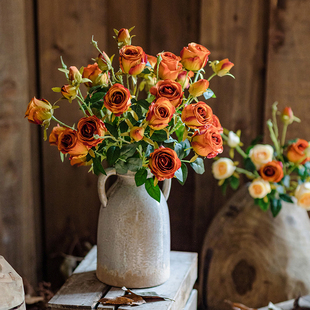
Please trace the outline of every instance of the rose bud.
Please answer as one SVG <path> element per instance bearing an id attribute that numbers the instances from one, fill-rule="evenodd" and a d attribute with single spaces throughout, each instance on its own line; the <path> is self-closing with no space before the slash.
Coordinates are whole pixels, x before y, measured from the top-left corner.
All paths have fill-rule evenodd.
<path id="1" fill-rule="evenodd" d="M 259 171 L 260 175 L 265 181 L 278 183 L 279 182 L 281 181 L 284 175 L 283 170 L 283 166 L 282 162 L 277 161 L 273 160 L 273 161 L 267 163 L 261 166 L 260 170 Z"/>
<path id="2" fill-rule="evenodd" d="M 158 77 L 161 79 L 167 79 L 176 80 L 178 76 L 181 72 L 183 70 L 182 65 L 180 62 L 180 57 L 179 57 L 174 54 L 170 52 L 165 52 L 160 54 L 160 55 L 162 59 L 160 63 L 158 69 L 157 67 L 157 63 L 154 70 L 155 70 L 156 75 L 158 70 Z"/>
<path id="3" fill-rule="evenodd" d="M 197 129 L 203 126 L 210 125 L 213 123 L 213 113 L 211 107 L 209 106 L 205 103 L 201 101 L 199 102 L 194 104 L 190 104 L 184 107 L 181 116 L 182 121 L 189 127 L 193 129 Z"/>
<path id="4" fill-rule="evenodd" d="M 307 210 L 310 210 L 310 182 L 306 182 L 297 186 L 295 193 L 295 198 L 296 196 L 298 206 L 299 206 Z"/>
<path id="5" fill-rule="evenodd" d="M 29 103 L 27 107 L 27 109 L 25 113 L 25 117 L 27 117 L 29 122 L 40 125 L 43 125 L 49 123 L 52 117 L 53 113 L 52 105 L 45 99 L 40 100 L 33 97 Z"/>
<path id="6" fill-rule="evenodd" d="M 190 85 L 189 89 L 189 93 L 194 97 L 198 97 L 200 96 L 208 89 L 209 85 L 209 81 L 208 81 L 204 79 L 200 79 L 200 80 Z"/>
<path id="7" fill-rule="evenodd" d="M 129 90 L 122 85 L 117 83 L 110 88 L 104 97 L 104 106 L 113 113 L 117 116 L 121 115 L 122 114 L 126 111 L 127 111 L 131 104 L 131 96 Z"/>
<path id="8" fill-rule="evenodd" d="M 71 103 L 73 99 L 75 99 L 77 95 L 77 87 L 72 85 L 67 84 L 63 86 L 62 85 L 61 92 L 64 98 L 69 99 L 67 100 Z"/>
<path id="9" fill-rule="evenodd" d="M 169 100 L 163 97 L 162 97 L 153 102 L 149 107 L 149 109 L 146 115 L 146 121 L 148 121 L 148 124 L 151 129 L 156 130 L 160 130 L 166 127 L 171 120 L 173 115 L 175 112 L 175 107 L 171 104 Z"/>
<path id="10" fill-rule="evenodd" d="M 73 156 L 84 155 L 88 153 L 88 150 L 86 146 L 78 139 L 77 135 L 77 131 L 69 128 L 66 128 L 65 130 L 61 132 L 58 136 L 58 149 L 64 154 L 68 153 L 69 154 Z"/>
<path id="11" fill-rule="evenodd" d="M 103 51 L 104 52 L 100 53 L 96 59 L 96 61 L 100 69 L 100 70 L 104 71 L 108 71 L 111 67 L 112 66 L 111 61 L 107 54 Z"/>
<path id="12" fill-rule="evenodd" d="M 256 178 L 258 179 L 253 180 L 248 189 L 251 196 L 251 197 L 256 198 L 263 198 L 268 194 L 272 191 L 271 190 L 270 183 L 266 181 L 261 178 Z"/>
<path id="13" fill-rule="evenodd" d="M 227 143 L 229 147 L 234 148 L 238 146 L 240 142 L 240 137 L 232 131 L 229 131 L 228 136 L 228 138 Z"/>
<path id="14" fill-rule="evenodd" d="M 298 117 L 294 116 L 292 109 L 289 107 L 285 107 L 281 115 L 281 119 L 284 124 L 288 125 L 293 123 L 293 121 L 300 122 L 300 119 Z"/>
<path id="15" fill-rule="evenodd" d="M 77 125 L 77 135 L 79 140 L 85 145 L 89 148 L 93 147 L 97 145 L 103 141 L 103 137 L 107 131 L 103 121 L 98 118 L 94 115 L 89 117 L 84 117 L 80 119 Z M 101 137 L 96 139 L 95 135 Z"/>
<path id="16" fill-rule="evenodd" d="M 206 64 L 208 60 L 208 54 L 209 56 L 210 52 L 208 49 L 201 45 L 195 43 L 191 43 L 187 45 L 189 46 L 183 48 L 180 54 L 181 58 L 181 61 L 184 67 L 188 70 L 197 71 L 203 68 Z"/>
<path id="17" fill-rule="evenodd" d="M 152 68 L 154 69 L 155 66 L 157 62 L 157 57 L 151 55 L 147 55 L 147 61 Z"/>
<path id="18" fill-rule="evenodd" d="M 169 79 L 165 79 L 167 80 L 160 80 L 155 86 L 150 89 L 150 93 L 156 97 L 156 99 L 160 98 L 161 97 L 167 98 L 173 106 L 177 108 L 182 102 L 183 94 L 182 87 L 179 83 Z"/>
<path id="19" fill-rule="evenodd" d="M 272 146 L 268 145 L 257 144 L 251 150 L 250 149 L 249 156 L 251 160 L 255 166 L 257 170 L 264 164 L 269 162 L 273 160 L 272 159 L 274 152 Z"/>
<path id="20" fill-rule="evenodd" d="M 150 154 L 149 164 L 148 165 L 151 171 L 159 181 L 163 181 L 163 180 L 172 178 L 177 170 L 181 167 L 181 162 L 176 153 L 174 150 L 162 146 L 157 149 L 154 150 L 154 152 Z"/>
<path id="21" fill-rule="evenodd" d="M 59 134 L 65 130 L 67 128 L 59 126 L 59 124 L 53 128 L 51 133 L 49 137 L 49 143 L 52 145 L 58 146 L 58 138 Z"/>
<path id="22" fill-rule="evenodd" d="M 223 132 L 223 127 L 222 127 L 218 117 L 214 114 L 213 115 L 213 120 L 212 124 L 219 132 L 221 135 Z"/>
<path id="23" fill-rule="evenodd" d="M 70 66 L 69 71 L 68 77 L 72 84 L 78 84 L 82 83 L 82 75 L 78 69 L 74 66 Z"/>
<path id="24" fill-rule="evenodd" d="M 147 57 L 145 53 L 141 47 L 137 46 L 128 45 L 123 47 L 122 47 L 119 52 L 120 56 L 119 59 L 120 65 L 122 72 L 128 74 L 133 75 L 137 75 L 141 73 L 144 69 L 147 62 Z"/>
<path id="25" fill-rule="evenodd" d="M 75 156 L 72 156 L 68 159 L 70 159 L 70 162 L 71 166 L 75 165 L 79 167 L 82 166 L 84 166 L 91 165 L 92 161 L 93 160 L 91 160 L 87 162 L 87 155 L 79 155 Z"/>
<path id="26" fill-rule="evenodd" d="M 218 155 L 218 154 L 223 152 L 222 139 L 221 135 L 218 131 L 214 126 L 210 125 L 210 127 L 204 127 L 199 130 L 201 131 L 195 131 L 195 132 L 192 137 L 191 145 L 193 149 L 198 155 L 203 156 L 209 158 L 213 158 Z"/>
<path id="27" fill-rule="evenodd" d="M 229 62 L 229 60 L 227 58 L 220 61 L 213 61 L 211 64 L 211 66 L 215 74 L 216 74 L 220 77 L 222 77 L 226 75 L 234 65 L 233 63 Z"/>
<path id="28" fill-rule="evenodd" d="M 227 158 L 222 158 L 220 159 L 215 161 L 212 165 L 212 171 L 214 178 L 219 180 L 229 178 L 233 174 L 236 169 L 236 167 L 231 159 Z"/>
<path id="29" fill-rule="evenodd" d="M 131 43 L 131 37 L 128 29 L 124 28 L 123 28 L 119 30 L 117 36 L 117 41 L 118 43 L 122 43 L 122 47 L 124 45 L 130 45 Z"/>
<path id="30" fill-rule="evenodd" d="M 130 131 L 130 137 L 137 142 L 143 139 L 144 135 L 144 133 L 145 129 L 142 127 L 134 126 Z"/>
<path id="31" fill-rule="evenodd" d="M 108 85 L 108 75 L 105 73 L 103 74 L 99 67 L 97 63 L 96 63 L 92 65 L 89 65 L 85 68 L 84 68 L 82 76 L 83 78 L 87 78 L 91 80 L 93 82 L 84 82 L 85 86 L 90 87 L 101 85 L 106 86 Z"/>
<path id="32" fill-rule="evenodd" d="M 296 164 L 299 163 L 299 164 L 303 164 L 308 161 L 309 161 L 307 149 L 309 146 L 308 142 L 306 140 L 302 139 L 298 139 L 297 141 L 289 146 L 287 152 L 287 156 L 289 160 L 290 161 Z"/>
<path id="33" fill-rule="evenodd" d="M 183 89 L 188 88 L 189 86 L 189 84 L 190 78 L 194 76 L 194 73 L 191 71 L 181 71 L 183 72 L 179 73 L 177 78 L 176 81 L 182 85 Z"/>

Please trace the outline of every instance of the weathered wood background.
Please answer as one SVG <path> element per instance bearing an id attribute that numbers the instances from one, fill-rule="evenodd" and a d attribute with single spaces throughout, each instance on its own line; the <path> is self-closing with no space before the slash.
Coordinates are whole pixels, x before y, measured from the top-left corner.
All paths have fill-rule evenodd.
<path id="1" fill-rule="evenodd" d="M 0 7 L 0 153 L 0 252 L 22 276 L 27 277 L 32 284 L 43 278 L 59 286 L 62 280 L 59 270 L 59 264 L 63 259 L 63 254 L 81 254 L 84 242 L 95 243 L 99 203 L 96 186 L 97 177 L 87 173 L 87 168 L 71 167 L 68 162 L 61 163 L 57 149 L 43 142 L 41 130 L 23 119 L 27 104 L 34 95 L 39 98 L 46 98 L 52 102 L 59 97 L 50 89 L 65 83 L 64 75 L 58 71 L 61 55 L 67 65 L 86 66 L 98 54 L 90 42 L 93 34 L 101 49 L 111 55 L 117 52 L 112 29 L 135 26 L 133 44 L 142 46 L 147 53 L 155 55 L 165 49 L 177 54 L 190 42 L 202 43 L 211 51 L 210 60 L 228 58 L 235 63 L 232 73 L 236 76 L 236 80 L 226 77 L 212 80 L 211 87 L 218 97 L 210 103 L 223 126 L 232 130 L 241 129 L 243 142 L 248 143 L 259 134 L 265 134 L 264 122 L 269 116 L 271 104 L 277 100 L 281 108 L 290 105 L 303 122 L 301 127 L 293 125 L 290 134 L 310 140 L 310 115 L 308 105 L 310 94 L 309 56 L 310 44 L 310 1 L 304 0 L 151 0 L 95 0 L 89 1 L 49 0 L 0 0 Z M 210 172 L 211 160 L 205 164 L 207 172 L 199 177 L 192 171 L 184 188 L 175 181 L 168 201 L 171 219 L 172 249 L 200 252 L 204 235 L 212 219 L 232 192 L 223 198 Z M 76 122 L 78 115 L 69 103 L 61 102 L 61 108 L 57 112 L 57 117 L 71 123 Z"/>

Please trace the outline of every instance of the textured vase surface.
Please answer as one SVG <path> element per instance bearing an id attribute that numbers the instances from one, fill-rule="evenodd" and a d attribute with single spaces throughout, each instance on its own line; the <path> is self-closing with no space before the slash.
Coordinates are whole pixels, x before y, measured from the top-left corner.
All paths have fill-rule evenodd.
<path id="1" fill-rule="evenodd" d="M 166 201 L 170 193 L 171 180 L 165 180 L 162 188 L 160 203 L 150 197 L 145 189 L 144 185 L 137 187 L 134 178 L 134 173 L 129 173 L 125 175 L 117 175 L 117 180 L 110 188 L 106 195 L 105 184 L 109 176 L 116 174 L 115 169 L 109 168 L 107 171 L 107 176 L 101 175 L 98 181 L 98 190 L 101 206 L 99 215 L 97 241 L 97 269 L 96 274 L 98 279 L 104 283 L 113 286 L 120 287 L 125 286 L 129 288 L 139 288 L 155 286 L 163 283 L 170 277 L 170 225 L 168 207 Z"/>

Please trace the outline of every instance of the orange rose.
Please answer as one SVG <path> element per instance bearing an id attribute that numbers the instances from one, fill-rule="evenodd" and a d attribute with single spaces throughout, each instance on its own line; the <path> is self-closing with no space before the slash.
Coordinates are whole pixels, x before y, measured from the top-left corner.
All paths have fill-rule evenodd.
<path id="1" fill-rule="evenodd" d="M 211 64 L 211 66 L 214 72 L 215 73 L 220 77 L 225 76 L 228 72 L 229 74 L 230 69 L 235 65 L 231 62 L 230 62 L 227 58 L 220 61 L 213 61 Z"/>
<path id="2" fill-rule="evenodd" d="M 283 170 L 283 166 L 282 162 L 276 161 L 274 160 L 265 164 L 260 168 L 259 172 L 261 176 L 265 181 L 278 183 L 279 182 L 280 182 L 284 175 Z"/>
<path id="3" fill-rule="evenodd" d="M 130 136 L 133 140 L 138 141 L 142 140 L 144 136 L 144 131 L 146 130 L 142 127 L 134 126 L 130 131 Z"/>
<path id="4" fill-rule="evenodd" d="M 160 54 L 160 55 L 162 59 L 159 65 L 159 69 L 156 64 L 155 69 L 156 73 L 157 71 L 158 70 L 158 75 L 160 79 L 167 79 L 176 80 L 179 74 L 183 70 L 180 61 L 181 58 L 170 52 L 165 52 Z"/>
<path id="5" fill-rule="evenodd" d="M 129 90 L 122 85 L 117 83 L 110 88 L 104 97 L 104 106 L 113 113 L 117 116 L 121 115 L 123 113 L 128 110 L 128 109 L 131 104 L 131 99 L 130 101 L 131 96 Z"/>
<path id="6" fill-rule="evenodd" d="M 137 46 L 128 45 L 123 47 L 122 47 L 119 52 L 120 55 L 119 60 L 121 69 L 124 73 L 132 75 L 137 75 L 141 73 L 144 69 L 147 62 L 147 57 L 145 53 L 141 47 Z"/>
<path id="7" fill-rule="evenodd" d="M 200 96 L 208 89 L 209 85 L 209 81 L 208 81 L 204 79 L 200 79 L 200 80 L 190 85 L 189 90 L 188 90 L 190 94 L 194 97 L 198 97 Z"/>
<path id="8" fill-rule="evenodd" d="M 292 124 L 294 120 L 296 121 L 300 121 L 299 119 L 295 117 L 293 112 L 291 108 L 289 107 L 285 107 L 281 115 L 281 119 L 283 123 L 287 125 Z"/>
<path id="9" fill-rule="evenodd" d="M 84 117 L 80 119 L 77 125 L 77 131 L 78 139 L 85 145 L 90 148 L 95 146 L 99 144 L 104 139 L 102 138 L 95 139 L 94 135 L 97 135 L 101 137 L 104 136 L 107 130 L 105 126 L 103 121 L 98 118 L 94 115 L 89 117 Z"/>
<path id="10" fill-rule="evenodd" d="M 149 127 L 153 129 L 154 130 L 160 130 L 166 127 L 171 120 L 173 115 L 175 112 L 175 107 L 171 104 L 169 100 L 163 97 L 161 97 L 151 104 L 148 111 L 146 115 L 146 119 L 148 122 Z"/>
<path id="11" fill-rule="evenodd" d="M 80 166 L 86 166 L 91 164 L 92 162 L 92 160 L 91 160 L 87 162 L 86 157 L 87 159 L 87 155 L 79 155 L 75 156 L 72 156 L 69 158 L 71 166 L 75 165 L 79 167 Z"/>
<path id="12" fill-rule="evenodd" d="M 77 89 L 76 87 L 72 85 L 67 84 L 63 86 L 62 85 L 61 92 L 63 96 L 63 97 L 69 100 L 69 102 L 73 102 L 71 101 L 76 98 L 77 94 Z"/>
<path id="13" fill-rule="evenodd" d="M 191 145 L 193 149 L 198 155 L 203 156 L 208 158 L 212 158 L 223 152 L 222 139 L 221 135 L 215 127 L 211 125 L 210 127 L 205 127 L 194 133 L 192 137 Z"/>
<path id="14" fill-rule="evenodd" d="M 206 64 L 208 60 L 208 54 L 209 56 L 210 52 L 208 49 L 201 45 L 195 43 L 191 43 L 187 45 L 189 46 L 183 48 L 180 54 L 182 60 L 181 61 L 184 67 L 188 70 L 197 71 L 203 68 Z"/>
<path id="15" fill-rule="evenodd" d="M 118 31 L 117 40 L 118 43 L 122 43 L 124 45 L 130 45 L 131 43 L 131 39 L 130 34 L 128 29 L 124 28 L 123 28 Z"/>
<path id="16" fill-rule="evenodd" d="M 201 101 L 199 102 L 194 104 L 190 104 L 184 107 L 181 117 L 182 121 L 189 127 L 193 129 L 195 129 L 199 128 L 203 126 L 210 125 L 213 123 L 213 113 L 211 107 L 209 106 L 205 103 Z"/>
<path id="17" fill-rule="evenodd" d="M 84 68 L 82 76 L 83 78 L 87 78 L 91 80 L 93 82 L 85 82 L 85 86 L 90 87 L 99 85 L 103 85 L 107 86 L 108 84 L 108 76 L 106 73 L 102 74 L 102 72 L 99 68 L 98 64 L 96 63 L 92 65 L 89 65 L 85 68 Z"/>
<path id="18" fill-rule="evenodd" d="M 54 127 L 49 137 L 49 143 L 52 145 L 58 146 L 58 140 L 59 134 L 65 130 L 66 128 L 64 127 L 60 127 L 59 124 L 58 125 Z"/>
<path id="19" fill-rule="evenodd" d="M 29 122 L 36 124 L 41 125 L 48 123 L 49 123 L 52 117 L 53 113 L 52 105 L 45 99 L 40 100 L 33 97 L 29 103 L 27 107 L 27 109 L 25 113 L 25 117 L 27 117 Z"/>
<path id="20" fill-rule="evenodd" d="M 73 156 L 84 155 L 88 154 L 88 150 L 86 146 L 79 140 L 78 141 L 77 132 L 78 131 L 67 128 L 65 130 L 61 132 L 58 136 L 58 149 L 64 154 L 68 153 L 69 154 Z"/>
<path id="21" fill-rule="evenodd" d="M 213 120 L 212 124 L 215 128 L 216 127 L 220 134 L 224 133 L 223 132 L 223 127 L 222 127 L 218 117 L 217 116 L 213 114 Z"/>
<path id="22" fill-rule="evenodd" d="M 163 97 L 168 99 L 174 107 L 178 107 L 182 102 L 183 94 L 182 87 L 179 83 L 169 79 L 165 79 L 167 80 L 160 80 L 155 86 L 150 89 L 150 93 L 156 97 L 156 99 Z"/>
<path id="23" fill-rule="evenodd" d="M 183 72 L 179 73 L 177 78 L 176 81 L 182 85 L 183 89 L 186 88 L 186 90 L 189 86 L 189 84 L 190 78 L 194 76 L 194 73 L 191 71 L 181 71 Z"/>
<path id="24" fill-rule="evenodd" d="M 310 160 L 310 158 L 308 158 L 306 152 L 305 152 L 308 147 L 308 143 L 306 140 L 302 139 L 298 139 L 297 142 L 294 143 L 289 146 L 287 152 L 287 156 L 290 162 L 303 164 L 308 161 Z"/>
<path id="25" fill-rule="evenodd" d="M 174 150 L 162 146 L 157 149 L 155 149 L 153 153 L 150 154 L 149 164 L 148 165 L 151 171 L 159 181 L 163 181 L 165 179 L 169 179 L 173 177 L 175 173 L 181 166 L 181 162 L 176 153 Z"/>
<path id="26" fill-rule="evenodd" d="M 152 68 L 154 68 L 157 62 L 157 57 L 151 55 L 147 55 L 147 60 Z"/>

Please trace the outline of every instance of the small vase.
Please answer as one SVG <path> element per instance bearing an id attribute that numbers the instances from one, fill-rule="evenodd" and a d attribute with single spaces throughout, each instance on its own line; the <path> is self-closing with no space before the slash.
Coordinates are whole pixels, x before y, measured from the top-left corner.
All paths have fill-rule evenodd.
<path id="1" fill-rule="evenodd" d="M 170 226 L 168 206 L 166 201 L 170 193 L 171 179 L 163 181 L 160 203 L 150 197 L 145 188 L 144 185 L 137 187 L 134 178 L 134 173 L 129 172 L 125 175 L 116 174 L 115 168 L 107 168 L 107 175 L 100 175 L 98 181 L 98 190 L 101 206 L 99 215 L 97 241 L 97 269 L 96 274 L 98 279 L 108 285 L 119 287 L 125 286 L 129 288 L 141 288 L 155 286 L 162 284 L 170 277 Z M 117 180 L 110 188 L 106 194 L 105 187 L 106 181 L 112 175 L 117 175 Z"/>

